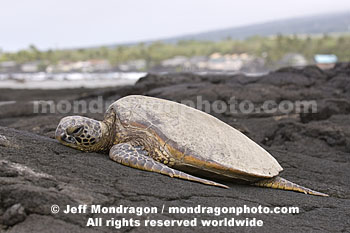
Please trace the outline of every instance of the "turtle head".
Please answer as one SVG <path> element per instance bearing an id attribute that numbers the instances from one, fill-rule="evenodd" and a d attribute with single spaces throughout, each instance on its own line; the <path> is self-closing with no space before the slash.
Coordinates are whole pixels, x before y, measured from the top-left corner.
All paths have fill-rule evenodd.
<path id="1" fill-rule="evenodd" d="M 55 136 L 58 141 L 63 144 L 70 147 L 84 151 L 99 151 L 101 146 L 102 141 L 103 129 L 102 122 L 88 118 L 79 116 L 69 116 L 62 119 L 61 120 L 56 130 Z"/>

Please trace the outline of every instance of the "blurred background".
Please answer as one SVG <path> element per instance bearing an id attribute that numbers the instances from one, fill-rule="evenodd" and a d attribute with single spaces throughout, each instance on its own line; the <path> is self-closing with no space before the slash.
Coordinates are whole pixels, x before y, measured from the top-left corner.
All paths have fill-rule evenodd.
<path id="1" fill-rule="evenodd" d="M 272 70 L 287 66 L 303 67 L 314 63 L 323 69 L 332 68 L 336 62 L 350 62 L 350 2 L 346 0 L 323 1 L 319 0 L 292 0 L 282 1 L 274 0 L 256 1 L 252 0 L 240 1 L 219 0 L 165 1 L 158 0 L 142 1 L 119 1 L 103 0 L 97 1 L 69 0 L 55 1 L 40 0 L 26 1 L 14 0 L 1 3 L 0 26 L 0 88 L 38 88 L 101 87 L 134 83 L 148 72 L 186 72 L 243 73 L 253 75 L 264 74 Z"/>

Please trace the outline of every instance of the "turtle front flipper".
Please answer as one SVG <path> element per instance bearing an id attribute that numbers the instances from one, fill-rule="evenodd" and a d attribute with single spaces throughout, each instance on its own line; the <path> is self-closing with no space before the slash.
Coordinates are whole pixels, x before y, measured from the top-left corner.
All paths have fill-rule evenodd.
<path id="1" fill-rule="evenodd" d="M 122 143 L 113 146 L 110 150 L 109 157 L 114 161 L 130 167 L 136 168 L 142 170 L 160 173 L 168 176 L 197 182 L 202 183 L 207 185 L 211 185 L 226 188 L 228 188 L 228 186 L 221 184 L 208 180 L 196 177 L 185 173 L 171 168 L 147 156 L 148 152 L 138 147 L 134 147 L 127 143 Z"/>

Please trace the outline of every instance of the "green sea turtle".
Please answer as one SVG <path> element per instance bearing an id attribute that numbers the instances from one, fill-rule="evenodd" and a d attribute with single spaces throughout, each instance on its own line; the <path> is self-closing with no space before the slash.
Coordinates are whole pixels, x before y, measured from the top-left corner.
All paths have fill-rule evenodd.
<path id="1" fill-rule="evenodd" d="M 56 138 L 64 145 L 84 151 L 93 151 L 109 153 L 109 157 L 116 162 L 138 169 L 155 172 L 170 176 L 211 185 L 228 188 L 227 186 L 207 179 L 197 177 L 197 176 L 208 177 L 212 179 L 228 179 L 232 181 L 239 181 L 258 186 L 301 192 L 314 195 L 324 196 L 328 195 L 297 185 L 278 176 L 283 169 L 275 159 L 265 150 L 242 133 L 214 117 L 208 114 L 182 104 L 157 98 L 136 95 L 132 95 L 120 99 L 109 106 L 103 121 L 99 121 L 79 116 L 71 116 L 63 118 L 58 125 L 56 132 Z"/>

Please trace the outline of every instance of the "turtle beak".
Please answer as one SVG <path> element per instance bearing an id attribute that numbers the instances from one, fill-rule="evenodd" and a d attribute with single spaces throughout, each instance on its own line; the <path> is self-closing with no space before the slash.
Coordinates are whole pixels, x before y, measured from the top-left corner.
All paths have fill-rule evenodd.
<path id="1" fill-rule="evenodd" d="M 65 134 L 60 134 L 62 135 L 56 135 L 55 139 L 56 137 L 56 141 L 57 140 L 60 142 L 65 142 Z"/>
<path id="2" fill-rule="evenodd" d="M 65 140 L 63 139 L 65 135 L 62 128 L 59 126 L 58 126 L 56 130 L 55 135 L 56 140 L 60 141 L 61 142 Z"/>
<path id="3" fill-rule="evenodd" d="M 67 142 L 66 139 L 66 135 L 64 134 L 62 134 L 58 136 L 57 140 L 59 140 L 61 142 Z"/>

